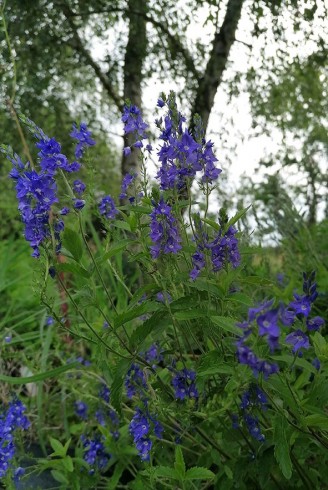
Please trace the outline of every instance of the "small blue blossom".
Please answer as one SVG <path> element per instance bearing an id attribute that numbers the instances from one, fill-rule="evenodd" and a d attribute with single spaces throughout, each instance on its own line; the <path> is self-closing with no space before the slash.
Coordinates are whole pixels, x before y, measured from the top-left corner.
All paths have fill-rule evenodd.
<path id="1" fill-rule="evenodd" d="M 147 386 L 144 372 L 142 370 L 138 364 L 133 363 L 127 373 L 125 381 L 125 386 L 128 398 L 131 398 L 137 394 L 143 395 L 147 390 Z"/>
<path id="2" fill-rule="evenodd" d="M 107 195 L 107 196 L 103 197 L 99 205 L 99 210 L 100 214 L 104 216 L 108 219 L 115 219 L 115 218 L 119 211 L 117 210 L 113 199 L 111 196 Z"/>
<path id="3" fill-rule="evenodd" d="M 136 178 L 137 176 L 137 174 L 129 174 L 129 173 L 125 175 L 123 179 L 121 189 L 121 193 L 119 197 L 120 199 L 124 199 L 128 197 L 127 192 L 128 189 Z"/>
<path id="4" fill-rule="evenodd" d="M 86 420 L 88 415 L 88 408 L 87 404 L 82 401 L 78 400 L 80 401 L 76 401 L 74 405 L 75 405 L 75 411 L 76 415 L 82 419 L 82 420 Z"/>
<path id="5" fill-rule="evenodd" d="M 186 398 L 193 398 L 197 399 L 199 395 L 195 384 L 196 374 L 194 371 L 185 368 L 182 370 L 176 372 L 171 382 L 175 390 L 175 397 L 178 399 L 183 400 Z"/>
<path id="6" fill-rule="evenodd" d="M 292 352 L 295 353 L 301 349 L 309 349 L 310 345 L 308 336 L 299 329 L 294 332 L 293 332 L 286 336 L 286 340 L 285 338 L 286 343 L 293 345 L 293 347 Z"/>
<path id="7" fill-rule="evenodd" d="M 74 192 L 80 195 L 83 194 L 86 188 L 86 186 L 81 180 L 77 179 L 73 181 L 73 188 Z"/>
<path id="8" fill-rule="evenodd" d="M 129 106 L 125 105 L 123 111 L 122 117 L 121 119 L 124 124 L 124 130 L 125 134 L 134 133 L 135 137 L 135 141 L 147 138 L 145 131 L 149 126 L 143 121 L 140 109 L 133 105 Z"/>
<path id="9" fill-rule="evenodd" d="M 320 329 L 325 323 L 324 319 L 318 316 L 315 317 L 310 319 L 306 319 L 306 323 L 308 330 L 312 331 L 316 331 Z"/>
<path id="10" fill-rule="evenodd" d="M 180 244 L 181 240 L 176 224 L 176 220 L 173 215 L 170 206 L 164 202 L 163 196 L 160 201 L 154 208 L 154 209 L 150 215 L 151 219 L 150 228 L 150 237 L 154 245 L 150 246 L 152 258 L 158 258 L 161 253 L 167 254 L 171 252 L 175 254 L 182 248 Z"/>
<path id="11" fill-rule="evenodd" d="M 85 200 L 78 199 L 74 199 L 73 206 L 76 210 L 80 210 L 84 208 L 85 204 Z"/>
<path id="12" fill-rule="evenodd" d="M 102 440 L 101 436 L 97 435 L 94 439 L 89 439 L 84 436 L 81 436 L 81 440 L 84 448 L 84 453 L 83 458 L 91 467 L 91 473 L 92 475 L 95 469 L 104 470 L 109 462 L 110 456 L 105 450 L 105 447 Z"/>
<path id="13" fill-rule="evenodd" d="M 82 122 L 79 128 L 78 128 L 76 124 L 73 124 L 73 131 L 69 134 L 72 138 L 77 140 L 78 142 L 76 146 L 75 153 L 76 158 L 80 159 L 83 155 L 85 148 L 93 146 L 97 143 L 91 138 L 91 131 L 88 130 L 87 127 L 86 123 Z"/>

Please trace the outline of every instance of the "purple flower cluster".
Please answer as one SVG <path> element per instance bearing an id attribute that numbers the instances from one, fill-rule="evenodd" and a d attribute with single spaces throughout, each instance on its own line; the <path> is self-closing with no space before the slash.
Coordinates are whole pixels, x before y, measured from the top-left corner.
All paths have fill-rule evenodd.
<path id="1" fill-rule="evenodd" d="M 193 269 L 190 272 L 190 277 L 194 282 L 206 264 L 206 250 L 210 250 L 213 273 L 222 269 L 226 263 L 230 263 L 234 269 L 240 265 L 240 255 L 238 247 L 238 240 L 235 236 L 237 231 L 232 225 L 223 235 L 221 229 L 218 235 L 214 240 L 210 241 L 199 216 L 195 216 L 194 220 L 195 226 L 195 236 L 194 238 L 197 245 L 196 251 L 192 256 Z"/>
<path id="2" fill-rule="evenodd" d="M 161 253 L 167 254 L 172 253 L 176 254 L 182 247 L 180 246 L 181 241 L 175 219 L 172 213 L 171 207 L 165 203 L 163 196 L 160 200 L 157 205 L 154 205 L 154 209 L 150 215 L 151 219 L 150 228 L 150 237 L 154 245 L 150 247 L 152 258 L 158 258 Z"/>
<path id="3" fill-rule="evenodd" d="M 139 365 L 134 362 L 129 369 L 126 376 L 125 381 L 125 385 L 127 396 L 130 400 L 134 395 L 139 395 L 143 396 L 147 389 L 147 385 L 145 375 Z"/>
<path id="4" fill-rule="evenodd" d="M 89 473 L 92 474 L 94 473 L 96 469 L 102 470 L 106 467 L 108 463 L 111 455 L 106 452 L 101 436 L 97 435 L 92 439 L 86 438 L 85 436 L 81 436 L 82 446 L 83 444 L 84 452 L 83 459 L 92 467 Z"/>
<path id="5" fill-rule="evenodd" d="M 88 130 L 86 123 L 82 122 L 79 128 L 73 123 L 73 131 L 69 134 L 72 138 L 77 140 L 77 146 L 76 144 L 75 154 L 76 158 L 80 159 L 82 157 L 85 150 L 88 147 L 94 146 L 97 143 L 92 139 L 91 135 L 91 131 Z"/>
<path id="6" fill-rule="evenodd" d="M 14 457 L 16 450 L 14 442 L 14 435 L 16 430 L 20 428 L 24 430 L 29 429 L 30 423 L 24 413 L 26 409 L 22 402 L 15 398 L 9 405 L 8 409 L 6 411 L 3 406 L 0 415 L 0 478 L 3 478 L 7 473 L 10 467 L 10 462 Z"/>
<path id="7" fill-rule="evenodd" d="M 129 430 L 132 436 L 137 449 L 142 461 L 149 461 L 150 457 L 150 451 L 152 447 L 152 442 L 149 436 L 152 431 L 156 437 L 160 439 L 162 438 L 162 433 L 164 429 L 157 419 L 148 412 L 147 406 L 145 403 L 145 410 L 143 411 L 139 408 L 137 408 L 134 416 L 131 421 L 129 426 Z"/>
<path id="8" fill-rule="evenodd" d="M 128 196 L 127 192 L 129 188 L 136 178 L 137 176 L 137 174 L 129 174 L 129 173 L 125 175 L 122 181 L 121 189 L 121 193 L 119 196 L 120 199 L 126 199 Z"/>
<path id="9" fill-rule="evenodd" d="M 142 140 L 147 138 L 145 131 L 149 126 L 143 121 L 140 109 L 134 105 L 125 105 L 123 111 L 122 117 L 121 119 L 124 124 L 124 130 L 125 134 L 133 133 L 134 135 L 135 142 L 133 146 L 136 148 L 142 148 L 143 146 Z M 131 148 L 127 146 L 124 150 L 124 154 L 127 155 L 131 153 Z"/>
<path id="10" fill-rule="evenodd" d="M 115 219 L 115 218 L 119 211 L 116 208 L 115 203 L 112 197 L 108 195 L 101 199 L 101 201 L 99 205 L 99 210 L 100 214 L 104 216 L 108 219 Z"/>
<path id="11" fill-rule="evenodd" d="M 120 421 L 118 415 L 115 410 L 111 408 L 109 409 L 104 410 L 101 408 L 95 412 L 95 416 L 97 421 L 100 425 L 104 427 L 105 426 L 110 428 L 110 433 L 116 441 L 118 439 L 120 435 L 118 430 L 120 423 Z"/>
<path id="12" fill-rule="evenodd" d="M 183 129 L 183 123 L 185 119 L 179 112 L 176 118 L 176 109 L 172 101 L 168 103 L 169 110 L 165 118 L 156 121 L 157 126 L 161 129 L 160 139 L 164 142 L 159 151 L 158 154 L 161 167 L 157 174 L 162 190 L 174 188 L 181 189 L 186 186 L 187 179 L 193 179 L 198 171 L 203 171 L 202 181 L 210 183 L 216 180 L 221 172 L 214 164 L 218 161 L 213 152 L 213 142 L 202 139 L 201 144 L 196 141 L 186 128 Z M 157 105 L 163 107 L 164 102 L 160 99 Z"/>
<path id="13" fill-rule="evenodd" d="M 236 343 L 237 347 L 237 357 L 239 362 L 250 366 L 255 376 L 262 372 L 266 378 L 279 370 L 278 366 L 258 358 L 254 352 L 246 344 L 247 340 L 254 331 L 254 325 L 256 325 L 256 329 L 259 336 L 265 338 L 271 352 L 280 347 L 279 340 L 281 333 L 281 329 L 280 324 L 286 327 L 291 327 L 296 320 L 306 319 L 306 326 L 309 331 L 317 330 L 323 326 L 324 321 L 321 317 L 317 316 L 311 319 L 308 318 L 311 310 L 311 306 L 318 294 L 316 290 L 315 273 L 308 276 L 304 273 L 303 291 L 305 295 L 294 294 L 294 300 L 286 306 L 281 303 L 278 307 L 273 308 L 273 300 L 264 302 L 257 307 L 250 308 L 248 312 L 248 320 L 236 325 L 243 330 L 243 334 Z M 293 346 L 292 351 L 302 357 L 302 349 L 310 349 L 310 343 L 308 335 L 298 328 L 286 336 L 285 342 Z"/>
<path id="14" fill-rule="evenodd" d="M 175 374 L 171 382 L 171 383 L 175 390 L 175 395 L 176 399 L 183 400 L 187 398 L 193 398 L 197 399 L 199 395 L 195 384 L 196 376 L 196 372 L 185 368 L 180 371 L 175 372 Z"/>
<path id="15" fill-rule="evenodd" d="M 233 268 L 239 267 L 240 262 L 240 256 L 238 248 L 238 241 L 235 236 L 237 231 L 232 225 L 225 234 L 222 235 L 221 230 L 217 237 L 210 243 L 207 245 L 211 252 L 211 257 L 213 269 L 214 272 L 221 270 L 226 262 L 230 262 Z"/>
<path id="16" fill-rule="evenodd" d="M 240 407 L 242 411 L 243 419 L 249 432 L 252 437 L 262 443 L 265 439 L 264 435 L 261 432 L 259 421 L 257 416 L 254 416 L 252 412 L 257 409 L 262 410 L 266 410 L 268 401 L 266 395 L 260 388 L 257 384 L 252 384 L 249 389 L 244 392 L 241 397 L 241 402 Z M 235 413 L 233 416 L 233 428 L 239 428 L 239 421 L 238 417 Z"/>
<path id="17" fill-rule="evenodd" d="M 8 148 L 1 147 L 1 151 L 7 154 L 7 158 L 12 161 L 13 167 L 9 175 L 16 183 L 16 193 L 18 201 L 18 206 L 25 228 L 25 237 L 33 250 L 32 256 L 39 257 L 40 253 L 39 247 L 51 236 L 49 218 L 52 205 L 58 202 L 55 177 L 58 169 L 70 173 L 78 171 L 82 165 L 76 161 L 70 164 L 67 158 L 61 151 L 61 146 L 55 139 L 48 136 L 30 120 L 23 120 L 28 128 L 37 139 L 37 143 L 40 171 L 31 169 L 29 162 L 25 166 L 18 155 Z M 76 153 L 77 158 L 82 157 L 84 147 L 95 144 L 91 138 L 86 126 L 83 122 L 78 130 L 75 125 L 71 135 L 79 141 Z M 53 225 L 56 244 L 56 252 L 60 253 L 61 245 L 60 235 L 64 228 L 64 221 L 55 219 Z M 85 189 L 83 182 L 76 180 L 73 186 L 76 193 L 80 195 Z M 74 209 L 80 210 L 84 207 L 85 201 L 74 197 L 73 202 Z M 59 214 L 65 215 L 69 212 L 69 208 L 64 207 Z"/>

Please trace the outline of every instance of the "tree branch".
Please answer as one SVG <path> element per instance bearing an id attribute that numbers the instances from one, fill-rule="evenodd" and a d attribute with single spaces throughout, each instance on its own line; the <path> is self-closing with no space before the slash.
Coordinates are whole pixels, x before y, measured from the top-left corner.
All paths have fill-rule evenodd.
<path id="1" fill-rule="evenodd" d="M 123 102 L 120 96 L 116 92 L 109 79 L 103 72 L 100 66 L 93 58 L 90 53 L 86 48 L 78 32 L 78 28 L 77 27 L 72 19 L 74 13 L 66 3 L 61 3 L 61 9 L 73 33 L 74 45 L 75 48 L 93 70 L 107 92 L 114 102 L 117 108 L 121 111 L 123 107 Z"/>
<path id="2" fill-rule="evenodd" d="M 146 13 L 144 12 L 133 9 L 125 9 L 117 7 L 107 7 L 106 9 L 102 9 L 85 12 L 79 12 L 79 13 L 71 11 L 70 16 L 73 17 L 86 17 L 92 15 L 96 15 L 106 13 L 116 13 L 131 14 L 142 17 L 145 21 L 150 23 L 165 35 L 177 51 L 181 54 L 185 61 L 186 67 L 197 79 L 201 78 L 199 73 L 195 66 L 194 60 L 191 55 L 187 48 L 185 48 L 180 40 L 177 35 L 172 34 L 165 24 L 155 19 Z"/>
<path id="3" fill-rule="evenodd" d="M 200 115 L 202 119 L 205 132 L 207 127 L 210 114 L 218 88 L 222 80 L 222 77 L 226 67 L 231 47 L 235 40 L 235 35 L 238 23 L 240 19 L 242 7 L 246 0 L 229 0 L 224 20 L 220 29 L 215 35 L 213 40 L 213 44 L 209 59 L 202 77 L 199 81 L 192 110 L 192 117 L 196 114 Z"/>

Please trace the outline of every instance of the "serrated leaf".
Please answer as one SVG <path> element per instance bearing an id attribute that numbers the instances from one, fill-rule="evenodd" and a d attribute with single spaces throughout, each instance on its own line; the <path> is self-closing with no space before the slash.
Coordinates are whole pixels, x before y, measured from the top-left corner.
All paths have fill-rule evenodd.
<path id="1" fill-rule="evenodd" d="M 175 469 L 170 467 L 162 466 L 156 466 L 155 469 L 154 473 L 156 477 L 162 478 L 166 478 L 178 480 L 179 478 L 177 473 Z"/>
<path id="2" fill-rule="evenodd" d="M 124 381 L 125 377 L 129 368 L 131 365 L 131 359 L 121 359 L 117 366 L 113 379 L 110 390 L 111 390 L 111 403 L 116 410 L 121 414 L 121 403 Z"/>
<path id="3" fill-rule="evenodd" d="M 120 229 L 126 230 L 127 231 L 131 231 L 130 225 L 127 222 L 123 221 L 115 220 L 117 221 L 112 222 L 111 225 Z"/>
<path id="4" fill-rule="evenodd" d="M 175 461 L 174 466 L 176 471 L 179 476 L 179 479 L 183 481 L 185 476 L 186 470 L 183 454 L 181 447 L 177 444 L 175 451 Z"/>
<path id="5" fill-rule="evenodd" d="M 154 329 L 158 329 L 159 327 L 167 325 L 169 321 L 167 317 L 167 313 L 162 311 L 154 313 L 151 318 L 147 319 L 140 325 L 135 329 L 130 338 L 130 347 L 134 349 L 140 350 L 143 343 Z"/>
<path id="6" fill-rule="evenodd" d="M 289 427 L 288 423 L 285 417 L 277 413 L 273 421 L 273 427 L 274 431 L 273 436 L 273 440 L 275 445 L 274 452 L 275 457 L 277 461 L 282 472 L 286 479 L 290 479 L 292 475 L 292 464 L 290 456 L 289 443 L 288 445 L 286 433 Z"/>
<path id="7" fill-rule="evenodd" d="M 84 267 L 77 263 L 71 263 L 61 263 L 57 265 L 56 266 L 56 270 L 60 272 L 70 272 L 77 275 L 77 276 L 81 276 L 86 278 L 90 278 L 92 274 L 92 272 L 85 269 Z"/>
<path id="8" fill-rule="evenodd" d="M 212 220 L 208 218 L 201 218 L 201 221 L 205 222 L 207 224 L 217 231 L 221 230 L 220 229 L 220 225 L 213 220 Z"/>
<path id="9" fill-rule="evenodd" d="M 305 422 L 307 426 L 319 428 L 323 430 L 328 430 L 328 416 L 323 414 L 322 415 L 318 414 L 313 414 L 305 417 Z"/>
<path id="10" fill-rule="evenodd" d="M 188 469 L 185 475 L 185 479 L 186 481 L 191 480 L 206 480 L 215 478 L 215 474 L 211 471 L 205 468 L 199 467 L 193 467 L 189 469 Z"/>
<path id="11" fill-rule="evenodd" d="M 114 256 L 120 252 L 133 242 L 130 242 L 132 241 L 128 239 L 124 239 L 119 241 L 119 243 L 112 246 L 110 248 L 103 256 L 98 259 L 98 262 L 101 263 L 109 259 Z"/>
<path id="12" fill-rule="evenodd" d="M 211 316 L 211 320 L 214 324 L 218 325 L 221 329 L 230 333 L 240 336 L 241 332 L 239 328 L 236 326 L 237 320 L 229 317 L 217 316 Z"/>
<path id="13" fill-rule="evenodd" d="M 116 316 L 113 321 L 115 329 L 126 323 L 147 313 L 153 312 L 163 307 L 157 303 L 148 301 L 142 304 L 129 309 L 122 313 Z"/>
<path id="14" fill-rule="evenodd" d="M 249 307 L 253 305 L 253 300 L 248 296 L 242 293 L 232 293 L 227 299 L 232 302 L 242 303 L 243 304 Z"/>
<path id="15" fill-rule="evenodd" d="M 68 485 L 69 483 L 69 482 L 63 474 L 63 473 L 57 470 L 51 470 L 51 474 L 56 481 L 63 484 Z"/>
<path id="16" fill-rule="evenodd" d="M 83 253 L 83 247 L 81 238 L 79 234 L 75 231 L 69 228 L 65 228 L 63 235 L 63 245 L 72 255 L 74 259 L 78 262 L 79 262 L 82 257 Z"/>
<path id="17" fill-rule="evenodd" d="M 193 319 L 205 317 L 206 315 L 206 311 L 199 309 L 189 309 L 191 310 L 179 311 L 175 312 L 174 315 L 175 318 L 180 321 Z"/>
<path id="18" fill-rule="evenodd" d="M 54 438 L 50 437 L 49 440 L 50 444 L 56 455 L 57 455 L 62 457 L 66 455 L 66 451 L 64 447 L 61 442 Z"/>
<path id="19" fill-rule="evenodd" d="M 74 471 L 74 467 L 72 458 L 69 456 L 64 456 L 66 457 L 62 459 L 62 463 L 65 468 L 68 472 L 72 472 Z"/>
<path id="20" fill-rule="evenodd" d="M 232 226 L 237 222 L 245 215 L 252 205 L 251 203 L 249 206 L 237 212 L 228 222 L 225 227 L 225 230 L 228 230 L 230 226 Z"/>
<path id="21" fill-rule="evenodd" d="M 224 374 L 231 375 L 235 372 L 233 368 L 227 364 L 222 362 L 222 353 L 216 350 L 214 350 L 202 356 L 199 364 L 197 370 L 197 376 L 203 377 L 212 375 L 217 374 Z"/>
<path id="22" fill-rule="evenodd" d="M 13 377 L 5 375 L 0 374 L 0 380 L 10 384 L 15 384 L 20 385 L 44 380 L 50 378 L 59 376 L 63 372 L 70 370 L 78 366 L 80 366 L 80 362 L 74 362 L 48 371 L 27 377 Z"/>
<path id="23" fill-rule="evenodd" d="M 125 468 L 125 465 L 121 463 L 117 463 L 115 466 L 114 472 L 113 473 L 108 481 L 107 486 L 107 490 L 114 490 L 116 489 L 122 475 Z"/>

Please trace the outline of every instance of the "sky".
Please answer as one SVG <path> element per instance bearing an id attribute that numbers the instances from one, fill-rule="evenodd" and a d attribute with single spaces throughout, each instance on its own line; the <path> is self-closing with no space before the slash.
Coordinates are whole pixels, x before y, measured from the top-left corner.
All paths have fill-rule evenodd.
<path id="1" fill-rule="evenodd" d="M 267 170 L 258 166 L 260 160 L 278 150 L 282 136 L 278 130 L 272 129 L 270 136 L 263 134 L 255 135 L 252 126 L 252 119 L 249 99 L 246 91 L 241 93 L 230 100 L 225 90 L 225 85 L 221 84 L 216 95 L 215 102 L 211 115 L 207 132 L 207 139 L 211 139 L 214 143 L 217 156 L 221 167 L 228 175 L 227 185 L 234 191 L 241 185 L 245 176 L 249 177 L 255 182 L 260 182 Z M 233 44 L 230 54 L 228 67 L 224 75 L 226 79 L 233 77 L 235 73 L 246 73 L 250 66 L 260 67 L 260 51 L 265 44 L 262 36 L 256 42 L 251 34 L 252 23 L 248 14 L 246 1 L 246 6 L 243 10 L 236 35 L 237 41 Z M 300 57 L 307 56 L 312 53 L 316 46 L 315 39 L 321 31 L 321 26 L 319 21 L 314 22 L 313 39 L 305 42 L 302 36 L 302 30 L 295 33 L 292 28 L 292 23 L 288 15 L 283 19 L 286 38 L 290 44 L 289 55 L 291 60 L 296 54 Z M 187 42 L 191 48 L 199 39 L 203 42 L 210 42 L 214 34 L 213 27 L 210 23 L 204 24 L 209 12 L 207 8 L 201 8 L 192 19 L 186 32 Z M 179 86 L 171 80 L 162 83 L 154 74 L 144 91 L 143 102 L 145 118 L 153 116 L 158 96 L 162 91 L 167 92 L 175 89 Z M 284 179 L 293 184 L 298 183 L 303 177 L 292 170 L 281 172 Z M 269 41 L 266 45 L 265 56 L 274 56 L 279 45 L 269 33 Z M 105 47 L 95 44 L 92 54 L 101 61 Z M 266 12 L 265 21 L 270 28 L 270 14 Z M 157 172 L 154 165 L 149 168 L 152 177 Z M 225 12 L 223 8 L 220 15 L 222 22 Z M 120 133 L 123 129 L 118 127 L 114 131 Z M 118 139 L 118 145 L 122 145 L 122 140 Z M 151 127 L 155 132 L 155 125 Z M 275 172 L 277 167 L 270 171 Z"/>

